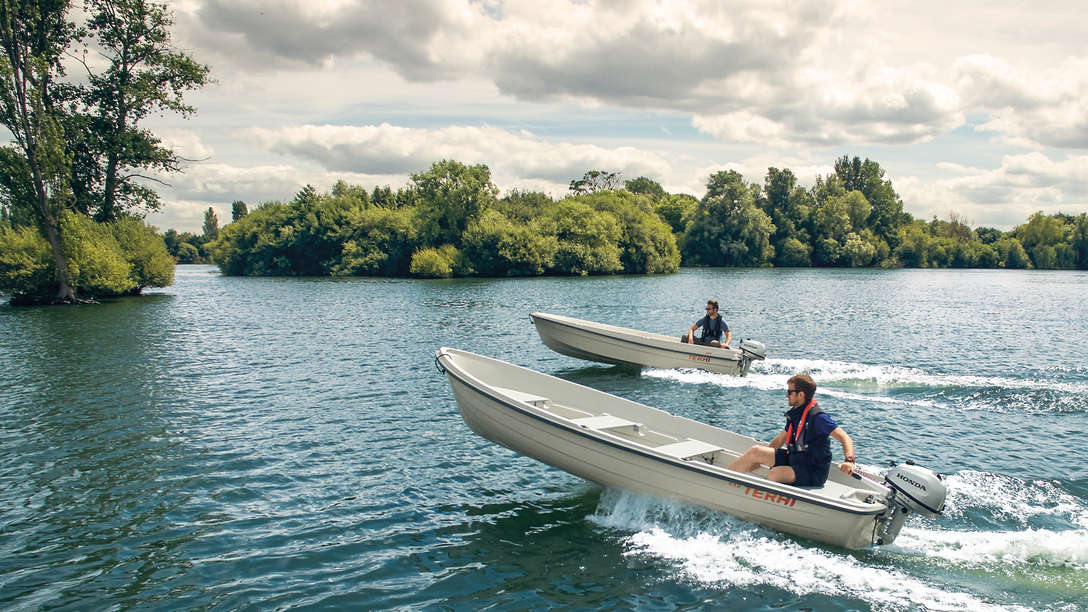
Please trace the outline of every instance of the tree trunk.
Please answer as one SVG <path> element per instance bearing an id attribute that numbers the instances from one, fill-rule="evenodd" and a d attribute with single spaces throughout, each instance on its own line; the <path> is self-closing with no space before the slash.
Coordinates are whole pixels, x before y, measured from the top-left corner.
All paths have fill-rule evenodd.
<path id="1" fill-rule="evenodd" d="M 55 220 L 48 218 L 43 224 L 47 238 L 53 253 L 56 269 L 56 277 L 58 289 L 55 299 L 59 302 L 76 302 L 74 291 L 70 283 L 67 267 L 67 260 Z"/>

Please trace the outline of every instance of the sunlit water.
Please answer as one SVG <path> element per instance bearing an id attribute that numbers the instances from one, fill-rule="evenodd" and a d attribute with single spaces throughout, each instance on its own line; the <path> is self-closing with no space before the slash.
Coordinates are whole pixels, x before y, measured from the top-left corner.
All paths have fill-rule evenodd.
<path id="1" fill-rule="evenodd" d="M 673 276 L 429 281 L 358 279 L 223 278 L 212 267 L 184 266 L 173 287 L 142 298 L 75 308 L 0 308 L 0 609 L 200 608 L 671 609 L 1083 609 L 1088 606 L 1088 469 L 1083 450 L 1088 430 L 1088 279 L 1085 273 L 992 271 L 685 270 Z M 490 355 L 766 440 L 780 427 L 786 378 L 802 370 L 815 375 L 823 407 L 854 437 L 862 466 L 879 471 L 890 460 L 914 459 L 947 475 L 951 496 L 941 519 L 911 518 L 893 547 L 848 551 L 794 538 L 713 512 L 598 487 L 497 446 L 471 434 L 458 415 L 447 381 L 433 367 L 433 352 L 441 344 Z M 707 297 L 718 297 L 735 336 L 765 341 L 769 356 L 744 379 L 706 373 L 601 366 L 554 354 L 540 343 L 527 315 L 535 309 L 677 335 L 696 320 Z"/>

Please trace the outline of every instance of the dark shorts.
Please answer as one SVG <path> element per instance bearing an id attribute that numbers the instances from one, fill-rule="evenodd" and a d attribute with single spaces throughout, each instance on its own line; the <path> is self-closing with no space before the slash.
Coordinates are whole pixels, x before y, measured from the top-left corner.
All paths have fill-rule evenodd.
<path id="1" fill-rule="evenodd" d="M 791 484 L 798 486 L 816 487 L 821 486 L 826 482 L 830 468 L 830 464 L 821 470 L 813 468 L 807 464 L 803 463 L 791 463 L 789 455 L 785 448 L 779 448 L 775 450 L 775 462 L 773 467 L 787 466 L 791 467 L 794 471 L 796 480 Z"/>
<path id="2" fill-rule="evenodd" d="M 693 343 L 696 345 L 709 346 L 717 348 L 721 348 L 721 343 L 716 340 L 712 340 L 704 341 L 697 337 L 693 338 Z M 687 343 L 687 339 L 688 335 L 684 333 L 680 338 L 682 342 Z"/>

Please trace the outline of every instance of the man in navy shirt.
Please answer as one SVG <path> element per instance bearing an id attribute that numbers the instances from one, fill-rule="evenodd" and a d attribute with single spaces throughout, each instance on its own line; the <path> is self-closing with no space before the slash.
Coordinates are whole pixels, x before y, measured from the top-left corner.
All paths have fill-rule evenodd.
<path id="1" fill-rule="evenodd" d="M 719 308 L 717 300 L 708 300 L 706 308 L 706 316 L 700 319 L 681 337 L 681 341 L 687 343 L 720 347 L 724 344 L 721 342 L 723 331 L 725 335 L 724 345 L 728 345 L 731 338 L 731 333 L 727 325 L 718 313 Z M 702 331 L 699 338 L 695 338 L 694 330 L 702 326 Z"/>
<path id="2" fill-rule="evenodd" d="M 828 477 L 831 461 L 830 438 L 834 438 L 842 445 L 845 461 L 839 465 L 839 470 L 846 474 L 852 473 L 855 467 L 854 447 L 851 437 L 819 408 L 814 398 L 816 384 L 809 375 L 800 374 L 790 378 L 787 384 L 787 399 L 791 408 L 786 414 L 786 426 L 768 446 L 758 445 L 751 447 L 727 468 L 739 472 L 750 472 L 761 464 L 771 466 L 768 478 L 772 481 L 800 486 L 822 486 Z"/>

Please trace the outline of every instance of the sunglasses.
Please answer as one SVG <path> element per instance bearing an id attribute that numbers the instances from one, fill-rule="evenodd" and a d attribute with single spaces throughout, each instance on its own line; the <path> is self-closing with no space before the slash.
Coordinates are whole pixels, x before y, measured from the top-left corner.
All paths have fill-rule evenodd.
<path id="1" fill-rule="evenodd" d="M 803 391 L 802 390 L 794 389 L 787 389 L 786 395 L 790 395 L 796 393 L 803 393 Z"/>

